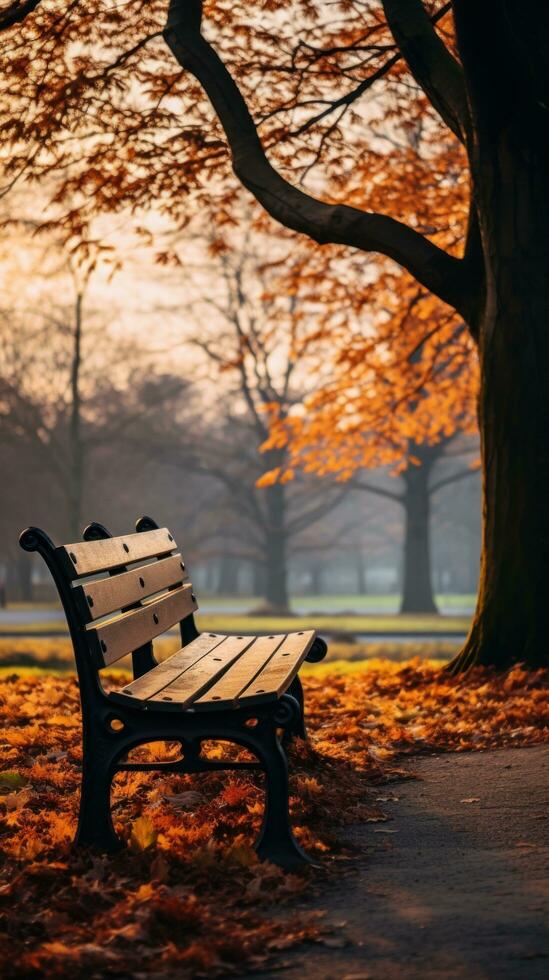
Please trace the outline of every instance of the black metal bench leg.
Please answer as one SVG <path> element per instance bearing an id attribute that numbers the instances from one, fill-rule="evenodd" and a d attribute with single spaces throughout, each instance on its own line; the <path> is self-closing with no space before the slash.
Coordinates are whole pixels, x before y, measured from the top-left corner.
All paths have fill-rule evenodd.
<path id="1" fill-rule="evenodd" d="M 312 863 L 296 841 L 291 830 L 289 811 L 289 792 L 287 760 L 283 749 L 274 731 L 268 744 L 263 743 L 261 759 L 266 775 L 266 792 L 265 809 L 262 828 L 256 846 L 256 850 L 261 860 L 269 860 L 288 870 L 292 870 L 306 863 Z"/>
<path id="2" fill-rule="evenodd" d="M 75 846 L 89 846 L 106 853 L 112 853 L 124 846 L 116 834 L 112 820 L 110 804 L 110 795 L 112 779 L 114 774 L 110 758 L 105 759 L 100 745 L 95 744 L 93 748 L 97 756 L 85 752 L 83 766 L 79 819 L 75 842 Z"/>
<path id="3" fill-rule="evenodd" d="M 300 678 L 297 674 L 288 689 L 288 694 L 292 695 L 298 703 L 300 710 L 300 715 L 298 720 L 290 727 L 285 730 L 283 741 L 283 745 L 287 745 L 295 736 L 306 740 L 307 736 L 304 715 L 304 693 Z"/>

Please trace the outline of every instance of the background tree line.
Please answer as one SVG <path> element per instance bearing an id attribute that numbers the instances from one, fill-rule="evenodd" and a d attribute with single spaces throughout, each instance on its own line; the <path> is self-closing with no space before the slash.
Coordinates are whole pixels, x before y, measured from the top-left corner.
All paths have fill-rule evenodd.
<path id="1" fill-rule="evenodd" d="M 51 238 L 39 249 L 38 264 L 49 271 L 34 297 L 25 292 L 0 312 L 0 444 L 7 475 L 1 486 L 1 552 L 10 598 L 32 598 L 30 566 L 17 547 L 17 532 L 28 523 L 44 523 L 59 540 L 77 540 L 87 519 L 98 519 L 122 533 L 136 506 L 173 525 L 203 593 L 254 595 L 266 610 L 286 610 L 293 594 L 401 592 L 404 612 L 436 611 L 434 592 L 474 592 L 478 559 L 478 480 L 470 466 L 476 447 L 469 437 L 456 435 L 413 448 L 414 458 L 396 475 L 388 465 L 358 472 L 352 481 L 321 480 L 298 469 L 289 481 L 285 477 L 293 455 L 288 444 L 268 447 L 271 413 L 281 419 L 322 386 L 318 362 L 324 347 L 314 310 L 301 303 L 297 291 L 277 289 L 276 248 L 261 236 L 233 236 L 230 241 L 202 233 L 194 236 L 190 259 L 187 239 L 169 241 L 172 260 L 160 278 L 184 280 L 187 299 L 185 311 L 165 303 L 147 314 L 151 318 L 171 316 L 176 336 L 167 335 L 166 344 L 180 355 L 167 370 L 166 350 L 144 345 L 137 336 L 121 329 L 96 290 L 96 260 L 79 261 Z M 460 527 L 464 547 L 453 549 L 446 529 Z"/>

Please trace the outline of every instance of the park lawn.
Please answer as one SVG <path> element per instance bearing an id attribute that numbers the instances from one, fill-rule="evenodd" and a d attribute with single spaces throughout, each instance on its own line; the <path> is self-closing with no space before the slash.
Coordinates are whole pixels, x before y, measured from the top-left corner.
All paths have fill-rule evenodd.
<path id="1" fill-rule="evenodd" d="M 377 614 L 380 610 L 386 610 L 388 615 L 397 615 L 401 597 L 397 594 L 336 595 L 293 595 L 290 600 L 290 606 L 294 611 L 305 608 L 320 614 L 338 614 L 342 611 L 368 615 L 372 613 Z M 242 596 L 230 597 L 226 596 L 216 597 L 208 595 L 200 597 L 204 606 L 214 605 L 229 613 L 233 606 L 249 605 L 251 615 L 261 603 L 261 599 Z M 476 596 L 472 594 L 436 594 L 435 599 L 439 608 L 473 609 L 476 603 Z"/>
<path id="2" fill-rule="evenodd" d="M 261 633 L 286 632 L 311 628 L 316 628 L 319 633 L 381 633 L 395 634 L 404 633 L 466 633 L 469 626 L 470 616 L 440 616 L 427 614 L 363 615 L 320 615 L 315 613 L 305 616 L 294 617 L 256 616 L 221 614 L 203 614 L 199 612 L 196 617 L 199 628 L 206 631 L 236 633 L 257 632 Z"/>
<path id="3" fill-rule="evenodd" d="M 336 659 L 316 664 L 305 663 L 300 670 L 300 675 L 305 678 L 311 677 L 322 678 L 333 676 L 353 676 L 369 670 L 378 670 L 392 666 L 398 667 L 407 662 L 418 662 L 417 656 L 411 659 L 403 655 L 402 659 L 394 660 L 388 658 L 382 654 L 359 660 Z M 63 668 L 52 668 L 37 664 L 24 666 L 16 665 L 0 665 L 0 679 L 8 677 L 17 678 L 48 676 L 61 677 L 76 673 L 74 665 L 68 664 Z M 125 683 L 132 677 L 130 666 L 128 668 L 117 670 L 109 669 L 109 677 L 115 677 Z M 439 657 L 425 657 L 419 659 L 422 664 L 434 668 L 440 668 L 444 661 Z"/>
<path id="4" fill-rule="evenodd" d="M 10 611 L 22 611 L 29 610 L 34 611 L 43 609 L 44 610 L 48 610 L 61 609 L 61 603 L 56 599 L 49 601 L 32 602 L 24 601 L 9 601 L 4 608 Z"/>
<path id="5" fill-rule="evenodd" d="M 345 614 L 329 615 L 312 614 L 305 616 L 256 616 L 245 614 L 217 613 L 199 613 L 196 618 L 199 629 L 203 631 L 226 633 L 284 633 L 302 629 L 317 628 L 320 633 L 371 633 L 388 634 L 411 633 L 438 633 L 442 634 L 467 632 L 470 620 L 469 616 L 441 616 L 425 614 L 366 615 L 362 616 Z M 11 624 L 4 626 L 4 633 L 27 635 L 38 635 L 59 630 L 64 632 L 66 628 L 62 618 L 58 621 L 39 620 L 26 624 Z M 3 629 L 0 625 L 0 638 Z"/>
<path id="6" fill-rule="evenodd" d="M 371 661 L 385 660 L 397 663 L 415 658 L 425 661 L 442 662 L 450 660 L 458 651 L 458 645 L 449 641 L 393 641 L 378 640 L 369 643 L 333 641 L 328 644 L 328 655 L 325 661 L 319 664 L 304 664 L 303 671 L 321 675 L 326 666 L 338 670 L 356 670 L 355 666 Z M 53 673 L 74 670 L 74 660 L 71 643 L 68 637 L 0 637 L 0 673 L 5 674 L 27 672 L 40 672 Z M 161 661 L 178 650 L 178 639 L 175 635 L 162 638 L 155 644 L 155 650 Z M 131 666 L 129 656 L 120 661 L 120 667 L 129 673 Z"/>
<path id="7" fill-rule="evenodd" d="M 328 595 L 293 595 L 290 600 L 290 605 L 299 607 L 308 606 L 312 609 L 320 611 L 334 611 L 340 609 L 357 610 L 367 612 L 372 609 L 386 608 L 390 612 L 399 605 L 400 598 L 398 594 L 384 594 L 352 595 L 333 594 Z M 261 601 L 258 597 L 242 596 L 222 596 L 202 595 L 202 601 L 204 605 L 214 604 L 229 611 L 235 606 L 249 605 L 252 611 Z M 436 598 L 438 606 L 462 608 L 475 606 L 476 598 L 475 594 L 436 594 Z M 10 611 L 28 611 L 62 609 L 59 599 L 39 602 L 17 601 L 9 602 L 5 608 Z"/>

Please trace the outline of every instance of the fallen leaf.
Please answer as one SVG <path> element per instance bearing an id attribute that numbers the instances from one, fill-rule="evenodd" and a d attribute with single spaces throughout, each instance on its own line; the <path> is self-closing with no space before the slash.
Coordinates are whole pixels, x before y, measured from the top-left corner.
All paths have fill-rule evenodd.
<path id="1" fill-rule="evenodd" d="M 34 795 L 32 791 L 28 786 L 18 792 L 9 793 L 3 797 L 2 802 L 7 811 L 16 811 L 25 806 Z"/>
<path id="2" fill-rule="evenodd" d="M 0 795 L 2 795 L 24 787 L 28 782 L 28 778 L 17 771 L 5 771 L 0 773 Z"/>
<path id="3" fill-rule="evenodd" d="M 152 846 L 156 841 L 157 835 L 151 820 L 145 816 L 140 816 L 132 825 L 130 840 L 130 844 L 137 850 L 143 851 Z"/>
<path id="4" fill-rule="evenodd" d="M 78 686 L 72 674 L 0 678 L 0 728 L 5 769 L 10 773 L 0 798 L 3 861 L 0 867 L 0 895 L 14 925 L 0 954 L 0 976 L 130 976 L 143 980 L 157 972 L 170 976 L 212 976 L 222 972 L 238 977 L 264 968 L 264 957 L 324 936 L 336 951 L 345 944 L 339 922 L 330 920 L 331 932 L 301 908 L 301 900 L 316 880 L 314 870 L 288 875 L 267 862 L 260 865 L 249 844 L 262 823 L 263 797 L 259 781 L 252 773 L 212 771 L 198 775 L 165 772 L 161 780 L 148 773 L 126 772 L 116 779 L 112 793 L 113 820 L 121 838 L 130 841 L 130 850 L 101 859 L 84 852 L 69 852 L 69 841 L 77 824 L 81 755 Z M 294 833 L 305 850 L 335 869 L 343 858 L 336 848 L 343 828 L 361 823 L 388 837 L 399 833 L 381 811 L 398 797 L 388 787 L 413 776 L 401 761 L 419 753 L 410 730 L 421 719 L 424 740 L 420 754 L 539 744 L 546 738 L 547 713 L 546 674 L 517 668 L 500 675 L 479 669 L 470 672 L 465 683 L 416 660 L 402 664 L 383 664 L 349 675 L 327 674 L 307 676 L 304 681 L 311 740 L 291 747 L 291 804 Z M 77 719 L 75 726 L 45 723 L 53 704 L 56 715 Z M 535 844 L 517 839 L 517 857 L 536 853 Z M 347 965 L 347 978 L 367 980 L 369 973 Z M 395 718 L 398 713 L 416 717 L 408 726 Z M 43 923 L 45 943 L 35 931 L 35 923 Z M 388 839 L 376 846 L 381 851 L 395 847 Z"/>
<path id="5" fill-rule="evenodd" d="M 204 796 L 200 793 L 192 790 L 169 796 L 167 795 L 163 798 L 174 807 L 179 809 L 190 810 L 194 810 L 204 802 Z"/>
<path id="6" fill-rule="evenodd" d="M 319 937 L 317 941 L 320 945 L 330 948 L 336 949 L 343 948 L 348 945 L 348 940 L 342 937 L 331 937 Z"/>

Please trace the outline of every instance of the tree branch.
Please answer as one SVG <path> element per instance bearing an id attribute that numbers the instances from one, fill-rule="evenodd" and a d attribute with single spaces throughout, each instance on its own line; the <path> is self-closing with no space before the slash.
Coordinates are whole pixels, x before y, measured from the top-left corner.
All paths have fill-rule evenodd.
<path id="1" fill-rule="evenodd" d="M 464 77 L 461 67 L 436 32 L 422 0 L 383 0 L 384 11 L 390 30 L 414 78 L 426 94 L 435 109 L 449 128 L 461 142 L 465 142 L 470 123 Z"/>
<path id="2" fill-rule="evenodd" d="M 471 476 L 476 475 L 480 472 L 479 467 L 469 468 L 457 471 L 450 475 L 435 482 L 435 483 L 428 487 L 428 495 L 431 496 L 444 486 L 452 484 Z"/>
<path id="3" fill-rule="evenodd" d="M 359 480 L 350 480 L 349 485 L 351 488 L 378 495 L 395 501 L 403 505 L 403 496 L 387 489 Z"/>
<path id="4" fill-rule="evenodd" d="M 398 262 L 426 287 L 467 318 L 468 288 L 462 261 L 448 254 L 410 227 L 386 215 L 362 211 L 346 205 L 327 204 L 296 188 L 283 178 L 268 161 L 247 106 L 237 85 L 212 47 L 200 34 L 201 0 L 172 0 L 164 36 L 177 61 L 199 81 L 211 102 L 224 129 L 232 156 L 234 172 L 241 182 L 273 218 L 289 228 L 307 235 L 320 244 L 339 244 L 367 251 L 377 251 Z"/>
<path id="5" fill-rule="evenodd" d="M 325 501 L 305 511 L 294 517 L 287 520 L 286 527 L 289 535 L 296 534 L 306 529 L 328 513 L 337 507 L 349 490 L 346 488 L 336 495 L 330 500 Z"/>
<path id="6" fill-rule="evenodd" d="M 330 103 L 327 107 L 298 127 L 291 135 L 295 136 L 301 135 L 339 108 L 351 105 L 367 91 L 380 79 L 386 76 L 395 65 L 404 58 L 400 51 L 393 55 L 369 76 L 361 81 L 354 89 Z M 451 8 L 451 3 L 447 3 L 431 17 L 431 24 L 435 23 L 448 13 Z M 331 53 L 329 48 L 326 53 Z"/>
<path id="7" fill-rule="evenodd" d="M 0 32 L 7 30 L 16 24 L 24 21 L 28 15 L 34 11 L 39 4 L 41 0 L 23 0 L 21 2 L 16 1 L 0 14 Z"/>

